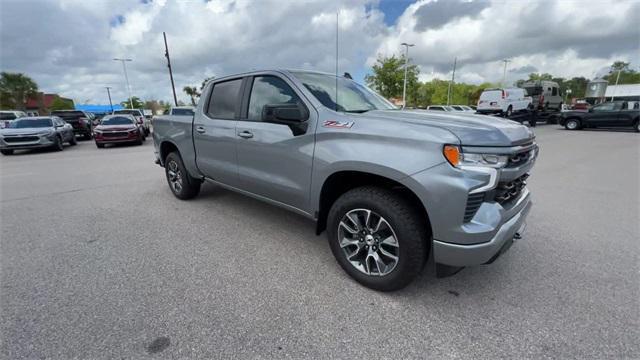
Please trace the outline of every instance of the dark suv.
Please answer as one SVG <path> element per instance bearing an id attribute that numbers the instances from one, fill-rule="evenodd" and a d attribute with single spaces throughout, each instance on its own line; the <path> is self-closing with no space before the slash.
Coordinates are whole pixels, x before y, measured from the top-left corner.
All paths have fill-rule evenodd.
<path id="1" fill-rule="evenodd" d="M 640 101 L 614 101 L 612 102 L 605 102 L 597 105 L 591 108 L 587 111 L 571 111 L 561 113 L 561 117 L 559 124 L 569 130 L 575 130 L 583 128 L 592 128 L 603 127 L 607 128 L 620 127 L 631 127 L 640 133 Z"/>
<path id="2" fill-rule="evenodd" d="M 83 111 L 77 110 L 57 110 L 51 112 L 51 116 L 57 116 L 61 118 L 72 126 L 74 134 L 83 136 L 83 139 L 88 140 L 92 139 L 92 125 L 91 118 L 88 114 Z"/>

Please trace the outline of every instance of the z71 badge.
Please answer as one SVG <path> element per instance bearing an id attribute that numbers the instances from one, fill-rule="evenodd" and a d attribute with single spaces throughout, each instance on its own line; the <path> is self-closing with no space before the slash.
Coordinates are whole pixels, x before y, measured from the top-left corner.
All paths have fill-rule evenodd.
<path id="1" fill-rule="evenodd" d="M 354 124 L 355 123 L 351 121 L 349 122 L 343 122 L 331 120 L 330 120 L 323 122 L 323 127 L 336 128 L 351 128 Z"/>

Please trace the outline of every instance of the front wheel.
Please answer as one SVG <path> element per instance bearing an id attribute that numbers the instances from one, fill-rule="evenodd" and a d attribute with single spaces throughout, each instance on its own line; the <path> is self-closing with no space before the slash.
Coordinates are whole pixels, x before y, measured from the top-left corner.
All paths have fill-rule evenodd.
<path id="1" fill-rule="evenodd" d="M 76 135 L 72 133 L 71 137 L 69 141 L 69 144 L 72 146 L 77 145 L 77 140 L 75 136 Z"/>
<path id="2" fill-rule="evenodd" d="M 338 198 L 329 211 L 327 233 L 331 249 L 338 263 L 352 278 L 367 287 L 382 291 L 391 291 L 400 289 L 408 285 L 421 271 L 427 259 L 430 237 L 427 227 L 420 210 L 398 194 L 386 189 L 375 187 L 361 187 L 349 191 Z"/>
<path id="3" fill-rule="evenodd" d="M 567 119 L 565 123 L 565 128 L 568 130 L 576 130 L 580 128 L 580 124 L 578 120 L 574 119 Z"/>
<path id="4" fill-rule="evenodd" d="M 512 116 L 513 110 L 512 106 L 510 105 L 507 109 L 506 113 L 505 111 L 505 116 L 506 118 L 510 118 Z"/>
<path id="5" fill-rule="evenodd" d="M 178 152 L 172 152 L 167 157 L 165 161 L 165 170 L 167 181 L 172 192 L 176 197 L 182 200 L 190 199 L 198 195 L 201 185 L 201 181 L 190 176 L 186 170 Z"/>
<path id="6" fill-rule="evenodd" d="M 56 139 L 53 148 L 56 151 L 62 151 L 64 148 L 63 141 L 61 137 L 60 136 L 56 136 Z"/>

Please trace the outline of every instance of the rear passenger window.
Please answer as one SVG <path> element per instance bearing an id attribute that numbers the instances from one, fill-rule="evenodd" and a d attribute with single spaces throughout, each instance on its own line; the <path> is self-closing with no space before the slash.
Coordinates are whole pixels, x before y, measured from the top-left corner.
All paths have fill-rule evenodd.
<path id="1" fill-rule="evenodd" d="M 249 120 L 262 120 L 262 112 L 264 105 L 273 104 L 295 104 L 300 102 L 299 98 L 287 83 L 278 77 L 272 76 L 257 76 L 254 79 L 249 102 L 248 117 Z"/>
<path id="2" fill-rule="evenodd" d="M 552 88 L 552 96 L 557 96 L 558 94 L 558 88 L 554 88 L 556 87 Z"/>
<path id="3" fill-rule="evenodd" d="M 235 119 L 235 115 L 237 111 L 237 107 L 240 94 L 239 95 L 242 79 L 237 79 L 235 80 L 227 81 L 215 84 L 209 102 L 207 110 L 207 115 L 212 118 L 219 119 Z"/>

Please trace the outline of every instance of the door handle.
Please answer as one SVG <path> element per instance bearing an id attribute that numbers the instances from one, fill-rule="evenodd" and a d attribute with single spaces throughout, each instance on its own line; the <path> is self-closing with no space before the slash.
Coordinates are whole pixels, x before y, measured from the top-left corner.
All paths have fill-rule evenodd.
<path id="1" fill-rule="evenodd" d="M 203 126 L 199 126 L 197 127 L 196 128 L 196 132 L 200 133 L 201 134 L 205 133 L 206 130 L 205 129 Z"/>
<path id="2" fill-rule="evenodd" d="M 247 131 L 243 131 L 239 133 L 238 132 L 238 136 L 243 138 L 248 139 L 253 137 L 253 134 L 251 132 Z"/>

